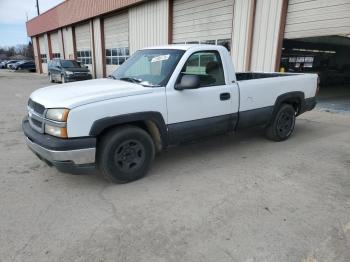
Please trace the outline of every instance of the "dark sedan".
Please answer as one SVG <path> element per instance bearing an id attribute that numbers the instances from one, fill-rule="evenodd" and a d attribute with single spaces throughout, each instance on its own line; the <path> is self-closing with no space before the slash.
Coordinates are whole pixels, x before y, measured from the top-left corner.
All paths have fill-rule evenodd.
<path id="1" fill-rule="evenodd" d="M 12 69 L 17 70 L 25 70 L 29 71 L 34 72 L 36 71 L 36 67 L 34 61 L 22 61 L 17 63 L 12 66 Z"/>
<path id="2" fill-rule="evenodd" d="M 49 63 L 48 69 L 48 73 L 50 82 L 59 82 L 63 83 L 77 81 L 85 80 L 89 80 L 92 79 L 92 75 L 87 67 L 83 66 L 78 62 L 74 60 L 69 60 L 55 59 Z"/>

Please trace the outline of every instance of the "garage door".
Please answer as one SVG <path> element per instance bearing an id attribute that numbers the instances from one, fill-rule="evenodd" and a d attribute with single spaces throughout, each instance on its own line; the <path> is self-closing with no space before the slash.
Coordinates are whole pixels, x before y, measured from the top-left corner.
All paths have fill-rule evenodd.
<path id="1" fill-rule="evenodd" d="M 88 65 L 90 70 L 92 70 L 92 55 L 90 26 L 90 22 L 85 24 L 79 25 L 75 27 L 76 48 L 77 52 L 77 60 L 81 62 L 86 65 Z"/>
<path id="2" fill-rule="evenodd" d="M 285 32 L 285 38 L 301 38 L 315 36 L 337 35 L 344 34 L 350 34 L 350 0 L 331 0 L 333 1 L 325 0 L 290 0 L 289 2 Z"/>
<path id="3" fill-rule="evenodd" d="M 59 39 L 58 32 L 54 32 L 56 33 L 51 33 L 50 36 L 51 41 L 52 55 L 53 58 L 59 58 L 61 57 L 60 52 L 60 46 L 59 42 L 60 43 Z"/>
<path id="4" fill-rule="evenodd" d="M 128 13 L 126 12 L 110 17 L 104 19 L 104 27 L 106 58 L 106 72 L 108 76 L 120 65 L 128 58 L 129 54 L 129 28 Z"/>
<path id="5" fill-rule="evenodd" d="M 44 36 L 40 36 L 39 39 L 40 52 L 40 56 L 42 67 L 43 73 L 47 73 L 48 72 L 47 67 L 48 56 L 47 47 L 46 41 Z"/>
<path id="6" fill-rule="evenodd" d="M 189 0 L 175 0 L 173 8 L 173 43 L 205 43 L 214 44 L 219 41 L 218 45 L 224 41 L 230 41 L 232 32 L 232 28 L 233 8 L 234 0 L 197 0 L 193 1 Z"/>

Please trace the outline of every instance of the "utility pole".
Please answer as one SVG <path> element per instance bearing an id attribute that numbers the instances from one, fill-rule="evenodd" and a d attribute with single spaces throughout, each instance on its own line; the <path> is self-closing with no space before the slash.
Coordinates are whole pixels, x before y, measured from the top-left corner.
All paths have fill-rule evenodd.
<path id="1" fill-rule="evenodd" d="M 40 13 L 39 4 L 39 0 L 36 0 L 37 16 L 38 15 L 39 17 Z"/>

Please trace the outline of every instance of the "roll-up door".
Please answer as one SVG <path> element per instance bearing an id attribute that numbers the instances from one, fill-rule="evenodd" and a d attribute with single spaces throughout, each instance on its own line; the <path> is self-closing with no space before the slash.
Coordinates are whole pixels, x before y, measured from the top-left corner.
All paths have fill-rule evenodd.
<path id="1" fill-rule="evenodd" d="M 43 73 L 47 73 L 48 71 L 47 63 L 48 59 L 48 54 L 47 45 L 45 40 L 45 36 L 40 36 L 39 39 L 40 55 L 39 59 L 41 59 L 42 69 Z"/>
<path id="2" fill-rule="evenodd" d="M 195 1 L 187 0 L 174 0 L 173 7 L 173 43 L 199 43 L 218 44 L 222 44 L 229 47 L 231 42 L 232 30 L 233 8 L 234 0 L 193 0 Z"/>
<path id="3" fill-rule="evenodd" d="M 284 37 L 289 39 L 298 38 L 302 38 L 316 36 L 337 35 L 350 34 L 350 0 L 331 0 L 333 1 L 325 0 L 289 0 L 289 1 L 285 33 Z"/>
<path id="4" fill-rule="evenodd" d="M 55 58 L 61 58 L 60 49 L 60 43 L 59 39 L 58 32 L 54 32 L 56 33 L 51 33 L 50 36 L 52 52 L 52 57 Z"/>
<path id="5" fill-rule="evenodd" d="M 104 28 L 105 44 L 106 70 L 106 74 L 109 75 L 120 65 L 129 57 L 129 23 L 128 12 L 124 12 L 104 19 Z"/>
<path id="6" fill-rule="evenodd" d="M 90 71 L 92 70 L 92 55 L 91 40 L 90 23 L 86 23 L 86 24 L 79 25 L 75 27 L 76 50 L 77 52 L 77 60 L 86 65 L 89 67 Z"/>

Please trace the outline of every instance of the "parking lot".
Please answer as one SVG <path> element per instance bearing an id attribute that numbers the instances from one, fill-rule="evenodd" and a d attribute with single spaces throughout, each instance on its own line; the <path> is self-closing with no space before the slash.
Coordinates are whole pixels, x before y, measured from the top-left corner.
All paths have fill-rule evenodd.
<path id="1" fill-rule="evenodd" d="M 26 105 L 29 94 L 37 88 L 49 85 L 46 77 L 33 73 L 19 73 L 2 70 L 0 74 L 0 103 L 2 107 L 0 114 L 0 234 L 0 261 L 140 261 L 151 262 L 172 261 L 259 261 L 350 262 L 350 113 L 345 110 L 338 112 L 328 112 L 321 107 L 298 118 L 294 135 L 287 142 L 277 143 L 266 140 L 259 129 L 211 139 L 199 143 L 173 148 L 157 157 L 154 166 L 148 176 L 136 182 L 122 185 L 110 184 L 97 175 L 72 175 L 60 173 L 41 162 L 26 148 L 21 129 L 21 121 L 25 114 Z"/>

